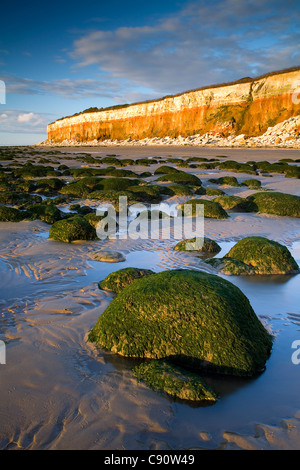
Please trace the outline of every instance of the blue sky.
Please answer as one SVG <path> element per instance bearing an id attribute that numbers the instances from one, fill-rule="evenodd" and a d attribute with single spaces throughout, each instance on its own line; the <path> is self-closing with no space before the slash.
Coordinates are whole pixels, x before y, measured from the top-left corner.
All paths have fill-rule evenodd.
<path id="1" fill-rule="evenodd" d="M 45 140 L 47 124 L 63 116 L 70 115 L 90 107 L 102 107 L 160 97 L 207 85 L 226 82 L 248 76 L 254 77 L 267 72 L 300 65 L 300 40 L 299 1 L 231 0 L 189 1 L 164 0 L 147 2 L 137 1 L 76 1 L 53 0 L 48 3 L 34 0 L 27 2 L 22 1 L 7 2 L 1 5 L 0 54 L 0 79 L 6 84 L 6 104 L 1 103 L 0 93 L 0 145 L 23 145 L 32 144 Z"/>

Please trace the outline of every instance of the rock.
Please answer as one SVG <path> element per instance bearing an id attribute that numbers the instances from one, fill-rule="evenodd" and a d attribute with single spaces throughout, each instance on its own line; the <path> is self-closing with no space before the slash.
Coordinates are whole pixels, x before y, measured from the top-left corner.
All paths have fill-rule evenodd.
<path id="1" fill-rule="evenodd" d="M 211 201 L 204 199 L 192 199 L 184 203 L 178 204 L 177 208 L 182 210 L 183 213 L 184 209 L 184 205 L 192 205 L 192 216 L 196 216 L 197 215 L 196 210 L 197 205 L 203 205 L 204 207 L 204 217 L 207 218 L 224 219 L 228 218 L 228 214 L 227 213 L 218 202 Z"/>
<path id="2" fill-rule="evenodd" d="M 255 236 L 251 237 L 247 237 L 239 241 L 225 256 L 225 258 L 230 258 L 241 261 L 251 267 L 256 274 L 294 274 L 299 272 L 299 268 L 296 262 L 286 247 L 276 242 L 262 237 Z"/>
<path id="3" fill-rule="evenodd" d="M 204 261 L 208 264 L 217 269 L 219 274 L 232 275 L 251 275 L 255 274 L 255 270 L 250 266 L 241 261 L 235 259 L 229 258 L 214 258 Z"/>
<path id="4" fill-rule="evenodd" d="M 196 176 L 190 173 L 185 173 L 187 172 L 177 170 L 177 172 L 172 172 L 166 175 L 164 175 L 160 177 L 155 181 L 160 182 L 166 182 L 186 185 L 201 186 L 202 184 L 201 180 Z"/>
<path id="5" fill-rule="evenodd" d="M 99 318 L 96 324 L 89 334 L 89 340 L 117 354 L 128 357 L 160 359 L 170 359 L 175 363 L 196 369 L 236 375 L 252 375 L 264 368 L 272 347 L 271 337 L 254 312 L 246 296 L 234 285 L 218 276 L 198 271 L 184 269 L 165 271 L 138 279 L 124 289 L 117 295 Z"/>
<path id="6" fill-rule="evenodd" d="M 116 251 L 104 250 L 100 250 L 92 253 L 89 253 L 89 256 L 94 260 L 104 262 L 113 263 L 122 262 L 126 260 L 126 257 L 121 253 Z"/>
<path id="7" fill-rule="evenodd" d="M 154 273 L 152 270 L 144 269 L 129 267 L 114 272 L 108 275 L 103 281 L 99 282 L 99 288 L 117 293 L 121 292 L 127 285 L 129 285 L 137 279 Z"/>
<path id="8" fill-rule="evenodd" d="M 217 253 L 221 251 L 221 247 L 213 240 L 209 239 L 211 238 L 204 237 L 203 244 L 201 248 L 199 249 L 191 250 L 187 250 L 186 246 L 188 242 L 189 243 L 195 243 L 196 239 L 196 237 L 193 238 L 184 240 L 183 240 L 176 244 L 174 248 L 175 251 L 198 251 L 206 253 Z"/>
<path id="9" fill-rule="evenodd" d="M 95 228 L 90 225 L 85 219 L 77 215 L 67 219 L 61 220 L 56 222 L 51 226 L 49 234 L 49 238 L 55 240 L 69 243 L 73 241 L 86 240 L 95 240 L 97 237 Z"/>
<path id="10" fill-rule="evenodd" d="M 194 373 L 188 372 L 174 365 L 162 360 L 154 360 L 149 362 L 145 362 L 137 366 L 133 369 L 133 373 L 137 380 L 143 382 L 153 390 L 165 393 L 174 398 L 196 402 L 207 405 L 213 405 L 217 400 L 217 395 L 205 382 L 201 377 Z"/>
<path id="11" fill-rule="evenodd" d="M 241 184 L 241 186 L 248 186 L 250 188 L 257 188 L 261 187 L 261 182 L 259 180 L 250 178 L 252 179 L 250 179 L 244 180 Z"/>
<path id="12" fill-rule="evenodd" d="M 0 222 L 18 222 L 24 219 L 25 218 L 25 214 L 21 211 L 17 209 L 9 207 L 4 206 L 0 206 Z M 28 215 L 27 212 L 26 215 Z"/>
<path id="13" fill-rule="evenodd" d="M 253 210 L 263 213 L 276 215 L 283 216 L 295 217 L 300 218 L 300 197 L 293 195 L 277 192 L 261 192 L 250 195 L 247 200 L 251 202 Z"/>
<path id="14" fill-rule="evenodd" d="M 239 184 L 238 181 L 236 177 L 228 176 L 223 176 L 225 177 L 215 178 L 209 179 L 208 181 L 214 184 L 224 185 L 233 186 L 235 187 L 240 185 Z"/>
<path id="15" fill-rule="evenodd" d="M 217 197 L 213 199 L 213 202 L 219 203 L 225 210 L 229 210 L 245 212 L 251 212 L 252 206 L 251 201 L 248 200 L 248 199 L 237 196 L 222 195 Z"/>
<path id="16" fill-rule="evenodd" d="M 46 205 L 48 204 L 35 204 L 33 205 L 27 205 L 27 210 L 32 214 L 31 218 L 35 220 L 35 219 L 39 219 L 49 224 L 53 224 L 57 221 L 61 220 L 63 218 L 63 214 L 61 212 L 57 207 L 52 204 Z"/>

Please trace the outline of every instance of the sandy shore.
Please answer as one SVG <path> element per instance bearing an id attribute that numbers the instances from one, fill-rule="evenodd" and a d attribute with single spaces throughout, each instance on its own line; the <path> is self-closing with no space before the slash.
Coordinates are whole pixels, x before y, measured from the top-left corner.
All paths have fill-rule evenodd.
<path id="1" fill-rule="evenodd" d="M 36 222 L 0 223 L 0 270 L 1 274 L 0 299 L 0 332 L 7 345 L 7 363 L 0 366 L 1 379 L 0 394 L 0 449 L 7 449 L 212 449 L 300 449 L 300 434 L 299 367 L 291 363 L 291 342 L 299 337 L 300 316 L 299 303 L 300 276 L 253 279 L 229 278 L 245 292 L 259 317 L 276 336 L 275 346 L 265 373 L 256 379 L 244 380 L 218 378 L 211 381 L 222 397 L 214 407 L 196 408 L 167 398 L 136 382 L 131 373 L 132 362 L 96 348 L 86 341 L 88 333 L 113 297 L 98 288 L 98 282 L 111 272 L 127 266 L 147 268 L 157 271 L 179 267 L 187 267 L 213 272 L 213 268 L 191 253 L 173 251 L 176 240 L 113 240 L 65 244 L 48 240 L 49 224 Z M 225 254 L 234 241 L 248 235 L 262 235 L 287 245 L 300 263 L 300 230 L 299 219 L 248 213 L 230 213 L 229 220 L 205 220 L 205 235 L 219 241 Z M 119 157 L 141 158 L 147 156 L 202 156 L 210 158 L 221 155 L 220 149 L 172 148 L 104 148 L 60 149 L 68 153 L 87 152 L 100 155 L 115 154 Z M 273 150 L 251 149 L 224 149 L 224 156 L 239 161 L 262 160 L 275 161 L 281 158 L 299 158 L 299 151 L 282 149 Z M 300 195 L 300 181 L 273 174 L 273 178 L 257 177 L 265 188 Z M 90 254 L 101 247 L 121 251 L 127 260 L 117 264 L 92 261 Z M 242 180 L 250 175 L 211 171 L 200 172 L 195 169 L 190 171 L 199 176 L 206 187 L 209 178 L 228 174 Z M 248 189 L 227 187 L 225 193 L 245 196 L 252 193 Z M 130 168 L 140 173 L 148 168 L 137 166 Z M 168 203 L 178 202 L 177 198 L 169 198 Z"/>

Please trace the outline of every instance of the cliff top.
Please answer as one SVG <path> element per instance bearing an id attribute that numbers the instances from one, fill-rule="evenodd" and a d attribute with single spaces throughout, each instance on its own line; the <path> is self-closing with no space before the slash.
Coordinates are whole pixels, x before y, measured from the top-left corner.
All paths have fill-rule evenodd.
<path id="1" fill-rule="evenodd" d="M 129 104 L 121 104 L 107 107 L 103 108 L 92 107 L 77 113 L 57 119 L 55 122 L 60 121 L 67 118 L 70 118 L 84 114 L 105 111 L 115 110 L 125 108 L 139 104 L 152 103 L 161 101 L 165 99 L 184 95 L 184 94 L 198 91 L 203 90 L 223 87 L 230 86 L 238 84 L 254 82 L 267 77 L 286 73 L 300 70 L 300 66 L 295 66 L 290 68 L 289 68 L 271 72 L 252 78 L 253 77 L 245 77 L 235 81 L 221 83 L 217 84 L 213 84 L 193 89 L 175 94 L 171 95 L 166 95 L 160 98 L 131 103 Z"/>

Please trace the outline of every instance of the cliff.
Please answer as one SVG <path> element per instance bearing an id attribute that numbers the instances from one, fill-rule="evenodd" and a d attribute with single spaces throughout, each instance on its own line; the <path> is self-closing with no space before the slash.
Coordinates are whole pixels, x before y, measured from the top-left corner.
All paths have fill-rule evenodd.
<path id="1" fill-rule="evenodd" d="M 218 132 L 225 136 L 243 134 L 247 136 L 257 136 L 262 134 L 270 127 L 300 114 L 300 101 L 296 92 L 300 89 L 300 68 L 265 75 L 254 79 L 247 78 L 234 83 L 209 87 L 191 91 L 157 100 L 134 104 L 116 109 L 109 109 L 96 112 L 84 113 L 61 119 L 48 125 L 47 130 L 49 143 L 60 143 L 65 140 L 71 140 L 82 142 L 97 140 L 114 139 L 122 140 L 131 139 L 139 139 L 168 136 L 173 137 Z"/>

